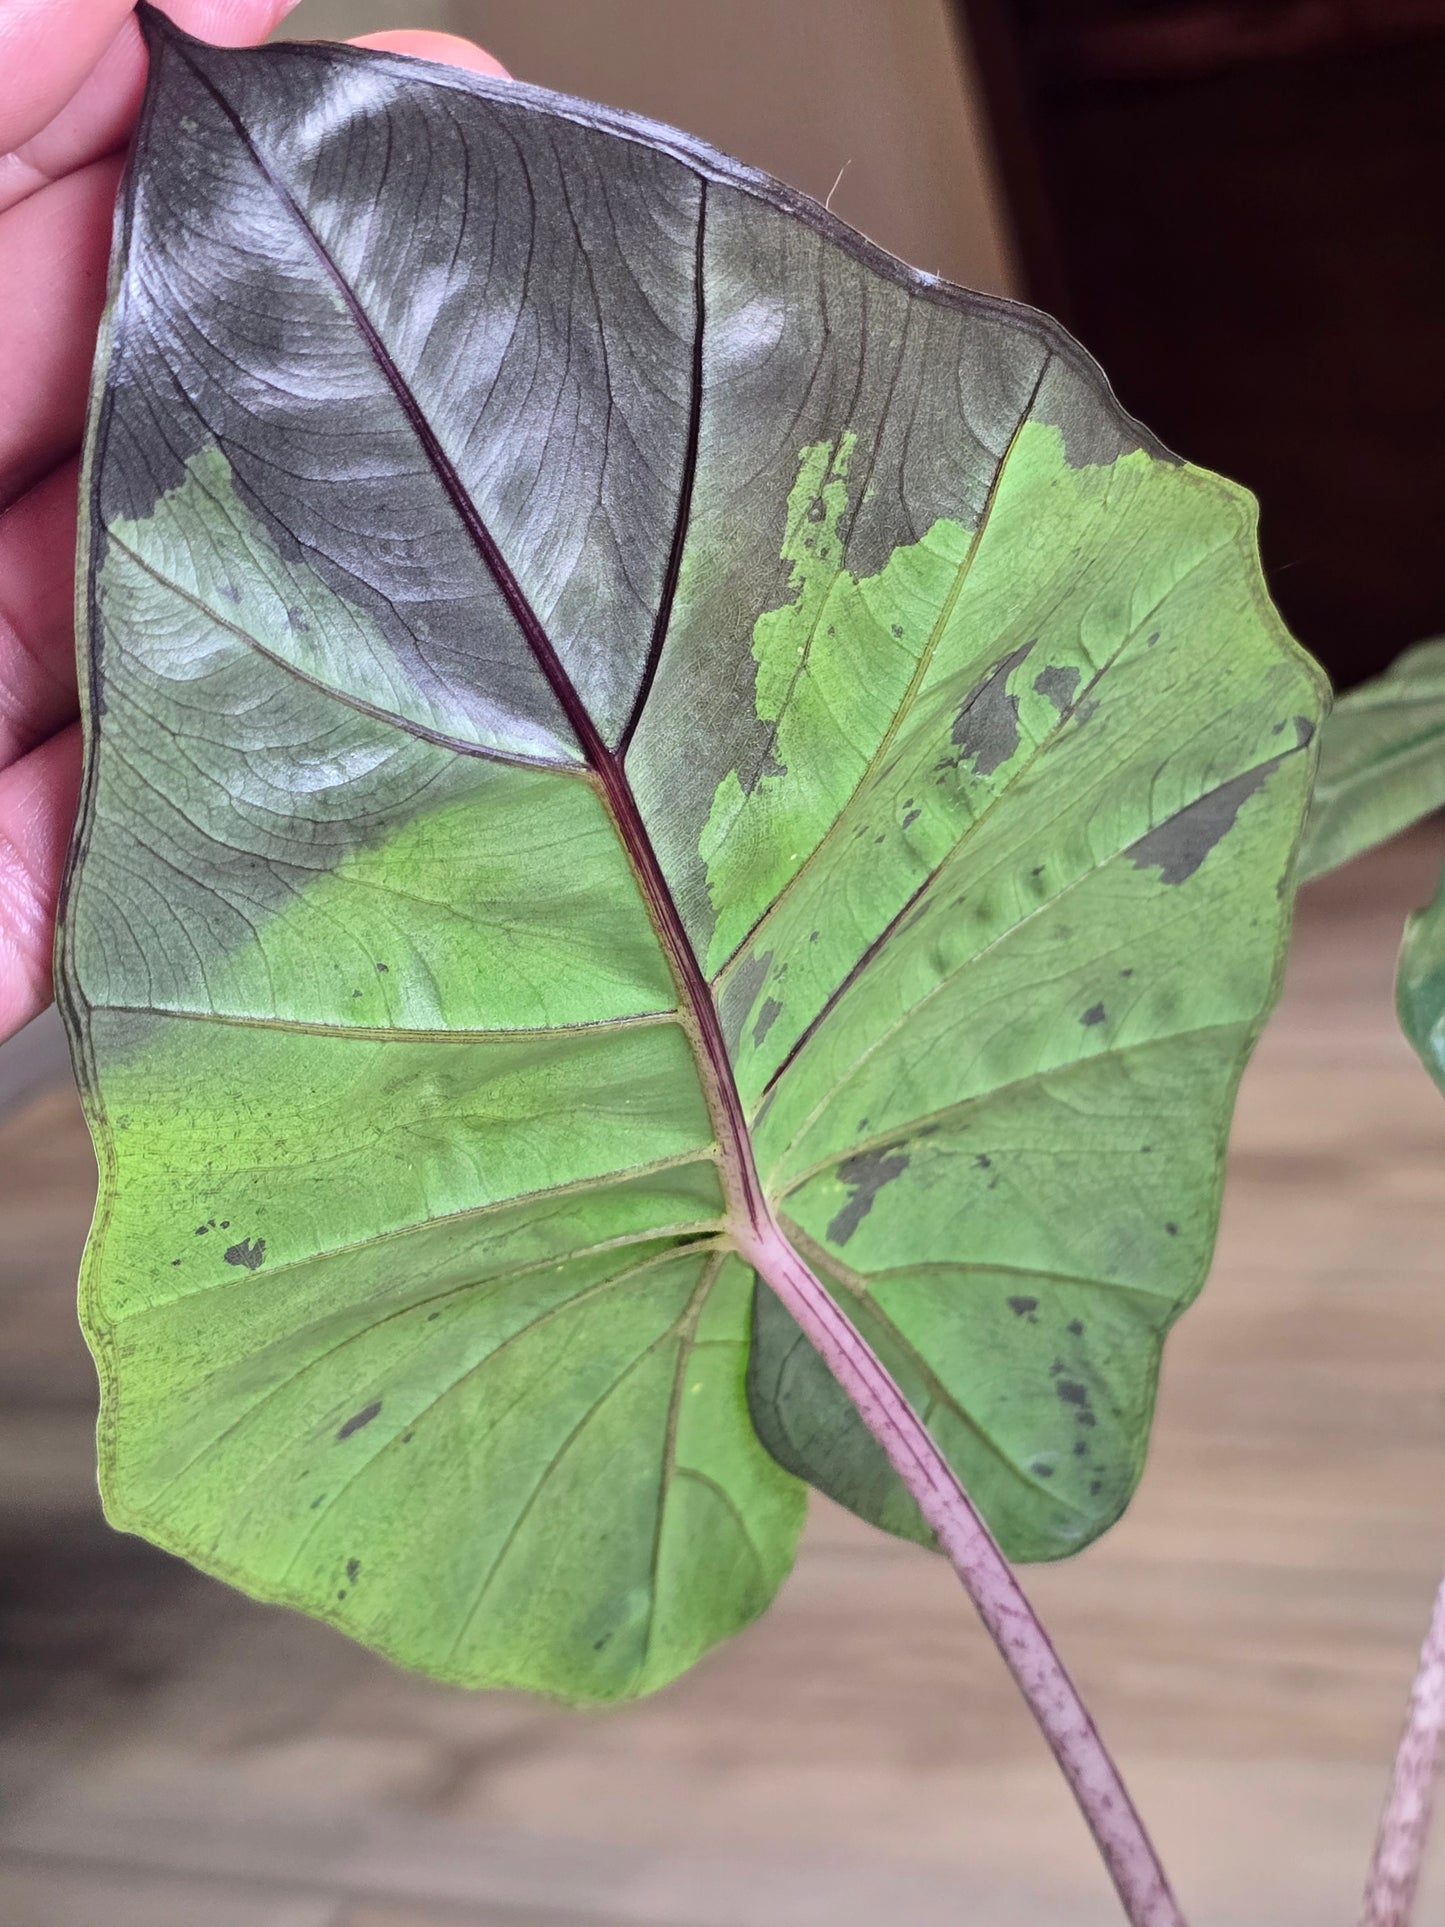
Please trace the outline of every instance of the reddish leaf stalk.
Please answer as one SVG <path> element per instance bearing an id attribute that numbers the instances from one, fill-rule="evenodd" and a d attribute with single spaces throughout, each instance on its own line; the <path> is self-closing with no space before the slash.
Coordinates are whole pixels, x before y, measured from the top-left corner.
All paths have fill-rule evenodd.
<path id="1" fill-rule="evenodd" d="M 939 1540 L 1047 1740 L 1094 1837 L 1133 1927 L 1184 1927 L 1184 1918 L 1133 1801 L 1075 1686 L 996 1541 L 891 1375 L 775 1224 L 770 1224 L 739 1237 L 743 1254 L 792 1314 L 858 1411 Z"/>
<path id="2" fill-rule="evenodd" d="M 1445 1582 L 1442 1578 L 1421 1653 L 1406 1722 L 1380 1824 L 1366 1890 L 1362 1927 L 1409 1927 L 1423 1863 L 1442 1752 L 1445 1748 Z"/>

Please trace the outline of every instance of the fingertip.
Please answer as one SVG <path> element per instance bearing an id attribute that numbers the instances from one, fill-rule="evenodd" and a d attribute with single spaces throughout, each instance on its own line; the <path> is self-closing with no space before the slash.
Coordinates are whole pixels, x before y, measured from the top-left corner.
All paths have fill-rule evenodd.
<path id="1" fill-rule="evenodd" d="M 76 723 L 0 773 L 0 1040 L 16 1032 L 51 1001 L 51 963 L 54 923 L 68 844 L 78 801 L 82 763 L 81 729 Z"/>
<path id="2" fill-rule="evenodd" d="M 500 78 L 511 78 L 508 70 L 486 50 L 464 37 L 440 31 L 396 29 L 357 37 L 348 44 L 360 47 L 401 54 Z"/>
<path id="3" fill-rule="evenodd" d="M 129 14 L 129 0 L 92 0 L 83 7 L 74 0 L 59 6 L 55 0 L 13 0 L 0 6 L 0 154 L 18 148 L 38 134 L 66 105 L 118 35 L 129 34 L 134 42 L 132 61 L 139 60 L 139 39 Z"/>
<path id="4" fill-rule="evenodd" d="M 299 0 L 153 0 L 157 7 L 181 29 L 196 38 L 218 46 L 239 47 L 253 45 L 265 39 L 295 6 Z"/>

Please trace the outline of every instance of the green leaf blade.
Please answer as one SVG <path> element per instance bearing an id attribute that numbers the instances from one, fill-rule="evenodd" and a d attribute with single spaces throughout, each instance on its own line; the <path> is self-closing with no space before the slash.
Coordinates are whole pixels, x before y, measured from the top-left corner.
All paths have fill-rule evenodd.
<path id="1" fill-rule="evenodd" d="M 1248 507 L 1210 478 L 1133 455 L 1104 468 L 1068 468 L 1052 431 L 1027 425 L 1018 434 L 952 614 L 960 641 L 956 667 L 944 639 L 925 678 L 876 778 L 861 787 L 790 898 L 781 899 L 733 967 L 739 1086 L 754 1099 L 757 1151 L 788 1231 L 796 1231 L 941 1437 L 1011 1555 L 1032 1559 L 1072 1552 L 1116 1518 L 1142 1471 L 1158 1348 L 1167 1327 L 1202 1285 L 1212 1250 L 1232 1093 L 1279 980 L 1280 897 L 1312 770 L 1318 679 L 1284 641 L 1238 533 Z M 797 1448 L 793 1414 L 770 1407 L 797 1335 L 772 1307 L 761 1313 L 752 1376 L 754 1417 L 782 1461 L 883 1525 L 911 1519 L 863 1428 L 835 1409 L 818 1459 Z M 1064 1412 L 1073 1430 L 1060 1445 L 1056 1389 L 1105 1378 L 1104 1401 Z M 1010 570 L 1041 526 L 1056 536 L 1062 567 Z M 811 1372 L 806 1399 L 838 1406 L 838 1398 Z M 865 907 L 872 920 L 826 913 L 828 903 Z M 980 1269 L 1001 1278 L 987 1298 L 973 1289 Z M 910 841 L 927 824 L 931 868 Z M 1108 1317 L 1083 1313 L 1091 1284 Z"/>
<path id="2" fill-rule="evenodd" d="M 1432 901 L 1408 919 L 1399 961 L 1396 986 L 1396 1005 L 1401 1027 L 1435 1082 L 1445 1091 L 1445 878 Z"/>

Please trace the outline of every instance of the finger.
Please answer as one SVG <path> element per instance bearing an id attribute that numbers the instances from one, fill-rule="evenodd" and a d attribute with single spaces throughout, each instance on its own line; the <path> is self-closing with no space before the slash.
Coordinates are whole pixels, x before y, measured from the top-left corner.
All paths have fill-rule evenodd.
<path id="1" fill-rule="evenodd" d="M 0 770 L 72 721 L 77 707 L 72 588 L 75 562 L 78 480 L 76 461 L 61 466 L 0 517 Z"/>
<path id="2" fill-rule="evenodd" d="M 509 78 L 508 70 L 490 54 L 470 40 L 441 31 L 396 29 L 357 37 L 349 43 L 361 47 L 402 54 L 498 77 Z"/>
<path id="3" fill-rule="evenodd" d="M 67 104 L 126 23 L 132 0 L 9 0 L 0 12 L 0 152 L 9 152 L 36 136 Z"/>
<path id="4" fill-rule="evenodd" d="M 124 143 L 137 111 L 144 83 L 146 59 L 142 37 L 129 0 L 9 0 L 0 10 L 0 213 L 50 181 L 116 150 Z M 187 32 L 225 44 L 249 44 L 265 37 L 296 0 L 172 0 L 166 9 Z"/>
<path id="5" fill-rule="evenodd" d="M 53 926 L 67 846 L 78 800 L 81 765 L 80 727 L 76 724 L 32 751 L 0 775 L 0 1041 L 20 1029 L 51 1002 Z"/>
<path id="6" fill-rule="evenodd" d="M 122 148 L 134 121 L 144 85 L 146 56 L 133 20 L 110 40 L 96 63 L 61 109 L 34 135 L 0 157 L 0 215 L 52 181 Z"/>
<path id="7" fill-rule="evenodd" d="M 34 194 L 0 220 L 0 287 L 6 291 L 0 310 L 0 509 L 77 447 L 83 427 L 90 368 L 105 292 L 112 205 L 122 160 L 117 155 L 74 173 Z"/>
<path id="8" fill-rule="evenodd" d="M 161 0 L 160 9 L 188 34 L 216 45 L 235 47 L 251 45 L 263 40 L 296 5 L 299 0 Z"/>

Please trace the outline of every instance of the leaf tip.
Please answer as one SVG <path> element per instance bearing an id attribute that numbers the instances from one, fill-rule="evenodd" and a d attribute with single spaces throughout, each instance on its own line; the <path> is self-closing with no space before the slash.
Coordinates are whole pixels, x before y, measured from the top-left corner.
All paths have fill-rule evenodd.
<path id="1" fill-rule="evenodd" d="M 137 0 L 135 11 L 139 27 L 148 52 L 153 54 L 164 45 L 188 38 L 169 16 L 148 0 Z"/>

